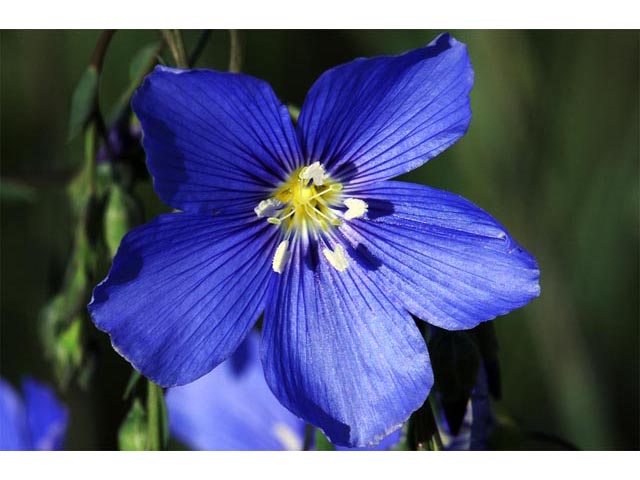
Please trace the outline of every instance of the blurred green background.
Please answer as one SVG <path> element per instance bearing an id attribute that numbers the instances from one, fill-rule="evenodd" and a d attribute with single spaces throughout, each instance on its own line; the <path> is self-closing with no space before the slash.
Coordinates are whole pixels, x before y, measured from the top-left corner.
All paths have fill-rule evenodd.
<path id="1" fill-rule="evenodd" d="M 503 399 L 494 405 L 501 416 L 507 416 L 528 430 L 559 436 L 583 449 L 636 449 L 640 448 L 639 215 L 639 36 L 638 31 L 452 31 L 469 49 L 477 80 L 472 95 L 473 119 L 469 131 L 458 144 L 405 178 L 459 193 L 495 215 L 540 262 L 542 296 L 524 308 L 496 320 L 503 378 Z M 74 221 L 67 194 L 67 184 L 82 164 L 83 138 L 67 143 L 70 97 L 89 60 L 99 33 L 94 31 L 4 31 L 0 33 L 1 63 L 1 274 L 0 375 L 16 385 L 25 373 L 54 383 L 39 337 L 38 319 L 42 307 L 59 291 L 72 244 Z M 250 31 L 246 33 L 244 72 L 268 80 L 284 102 L 300 105 L 313 81 L 327 68 L 359 56 L 399 53 L 428 43 L 438 31 Z M 116 431 L 129 406 L 122 397 L 131 369 L 111 348 L 105 335 L 86 324 L 95 371 L 88 391 L 73 385 L 61 395 L 72 411 L 67 446 L 72 449 L 116 449 Z M 131 59 L 140 48 L 159 37 L 156 31 L 123 31 L 116 33 L 106 57 L 99 100 L 107 112 L 127 85 Z M 226 31 L 214 31 L 196 66 L 227 69 L 229 41 Z M 164 209 L 148 185 L 139 187 L 136 194 L 144 200 L 146 219 Z M 195 45 L 199 32 L 184 32 L 188 51 Z"/>

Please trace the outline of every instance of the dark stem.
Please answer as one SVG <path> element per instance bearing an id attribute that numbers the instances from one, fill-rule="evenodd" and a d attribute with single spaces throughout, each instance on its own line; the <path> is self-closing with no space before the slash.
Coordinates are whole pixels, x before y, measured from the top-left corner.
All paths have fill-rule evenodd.
<path id="1" fill-rule="evenodd" d="M 237 73 L 241 72 L 242 68 L 243 60 L 243 53 L 244 41 L 242 33 L 238 30 L 229 30 L 230 40 L 230 51 L 229 66 L 228 70 L 231 72 Z"/>
<path id="2" fill-rule="evenodd" d="M 309 451 L 311 446 L 312 439 L 314 430 L 314 427 L 310 424 L 306 424 L 305 427 L 305 433 L 304 437 L 303 450 L 305 451 Z"/>
<path id="3" fill-rule="evenodd" d="M 90 65 L 94 66 L 99 74 L 102 68 L 105 56 L 112 38 L 116 31 L 117 30 L 104 30 L 101 34 L 99 38 L 93 53 L 90 61 Z"/>
<path id="4" fill-rule="evenodd" d="M 202 31 L 194 48 L 188 60 L 189 67 L 192 67 L 200 56 L 204 49 L 209 39 L 212 31 L 207 29 Z"/>

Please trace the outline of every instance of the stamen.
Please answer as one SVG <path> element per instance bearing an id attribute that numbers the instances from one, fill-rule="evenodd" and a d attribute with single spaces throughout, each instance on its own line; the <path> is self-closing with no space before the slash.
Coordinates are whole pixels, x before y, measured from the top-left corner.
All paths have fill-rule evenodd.
<path id="1" fill-rule="evenodd" d="M 262 201 L 254 208 L 254 211 L 259 218 L 266 217 L 272 217 L 277 214 L 278 210 L 282 208 L 283 203 L 278 200 L 274 198 L 269 198 Z"/>
<path id="2" fill-rule="evenodd" d="M 348 266 L 348 261 L 345 250 L 340 244 L 335 246 L 334 252 L 327 248 L 322 249 L 324 255 L 331 265 L 333 267 L 340 272 L 344 271 Z"/>
<path id="3" fill-rule="evenodd" d="M 368 207 L 367 203 L 360 199 L 352 198 L 347 198 L 344 202 L 348 209 L 344 214 L 344 218 L 347 220 L 350 220 L 364 216 L 368 212 Z"/>
<path id="4" fill-rule="evenodd" d="M 331 224 L 334 225 L 339 225 L 342 223 L 337 219 L 333 219 L 329 217 L 322 212 L 314 206 L 310 204 L 308 204 L 304 206 L 306 207 L 310 207 L 313 211 L 314 212 L 322 217 L 326 220 Z M 335 223 L 335 220 L 338 220 L 338 223 Z"/>
<path id="5" fill-rule="evenodd" d="M 302 169 L 298 177 L 302 180 L 308 180 L 312 178 L 314 185 L 319 186 L 323 185 L 326 176 L 324 168 L 320 163 L 317 161 Z"/>
<path id="6" fill-rule="evenodd" d="M 299 451 L 303 449 L 303 442 L 302 438 L 297 435 L 288 425 L 282 422 L 277 422 L 273 427 L 273 432 L 275 436 L 285 448 L 286 450 L 293 451 Z"/>
<path id="7" fill-rule="evenodd" d="M 276 250 L 272 263 L 272 267 L 275 272 L 281 274 L 289 258 L 289 253 L 287 250 L 289 243 L 286 239 L 279 244 Z"/>

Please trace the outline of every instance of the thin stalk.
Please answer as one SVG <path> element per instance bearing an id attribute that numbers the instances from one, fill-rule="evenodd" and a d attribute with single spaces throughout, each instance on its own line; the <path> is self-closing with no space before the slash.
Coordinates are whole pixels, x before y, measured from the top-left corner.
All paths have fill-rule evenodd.
<path id="1" fill-rule="evenodd" d="M 194 48 L 189 57 L 188 61 L 189 67 L 193 67 L 204 49 L 209 39 L 212 31 L 207 29 L 202 31 Z"/>
<path id="2" fill-rule="evenodd" d="M 163 37 L 169 48 L 176 66 L 180 68 L 188 68 L 187 60 L 181 33 L 179 30 L 161 30 Z"/>
<path id="3" fill-rule="evenodd" d="M 104 30 L 101 34 L 98 40 L 90 61 L 90 64 L 95 67 L 98 73 L 102 72 L 101 71 L 105 56 L 112 38 L 116 31 L 117 30 Z"/>
<path id="4" fill-rule="evenodd" d="M 306 424 L 305 427 L 305 433 L 304 437 L 303 450 L 305 451 L 309 451 L 311 446 L 312 439 L 314 431 L 314 427 L 310 424 Z"/>
<path id="5" fill-rule="evenodd" d="M 89 193 L 91 194 L 95 193 L 96 183 L 95 175 L 96 171 L 95 159 L 96 153 L 96 122 L 89 122 L 85 130 L 84 145 L 85 170 L 87 177 L 87 184 Z"/>
<path id="6" fill-rule="evenodd" d="M 243 34 L 238 30 L 229 30 L 230 40 L 230 50 L 229 65 L 228 70 L 231 72 L 238 73 L 242 71 L 244 41 Z"/>
<path id="7" fill-rule="evenodd" d="M 149 380 L 148 383 L 147 398 L 148 432 L 147 450 L 157 451 L 161 449 L 161 440 L 160 409 L 159 409 L 161 390 L 156 384 Z"/>
<path id="8" fill-rule="evenodd" d="M 176 42 L 176 49 L 179 56 L 177 64 L 180 68 L 188 68 L 189 66 L 181 30 L 174 30 L 174 35 Z"/>
<path id="9" fill-rule="evenodd" d="M 437 408 L 438 408 L 434 399 L 434 395 L 429 395 L 428 399 L 431 410 L 431 413 L 435 424 L 435 428 L 430 440 L 430 450 L 434 450 L 438 451 L 444 449 L 443 443 L 441 438 L 439 428 L 436 420 L 437 416 Z"/>

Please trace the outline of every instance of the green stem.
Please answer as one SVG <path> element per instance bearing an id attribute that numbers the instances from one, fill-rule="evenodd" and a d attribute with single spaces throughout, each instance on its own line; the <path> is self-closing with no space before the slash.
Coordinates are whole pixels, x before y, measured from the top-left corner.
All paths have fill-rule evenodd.
<path id="1" fill-rule="evenodd" d="M 182 33 L 180 30 L 174 30 L 174 35 L 176 42 L 176 47 L 179 58 L 177 63 L 180 68 L 189 68 L 188 60 L 184 44 Z"/>
<path id="2" fill-rule="evenodd" d="M 170 50 L 176 66 L 180 68 L 188 68 L 187 58 L 181 32 L 178 30 L 160 30 Z"/>
<path id="3" fill-rule="evenodd" d="M 306 424 L 305 427 L 305 433 L 304 437 L 303 450 L 305 451 L 309 451 L 311 446 L 311 443 L 314 431 L 314 427 L 310 424 Z"/>
<path id="4" fill-rule="evenodd" d="M 432 450 L 438 451 L 444 449 L 443 443 L 440 434 L 436 419 L 437 417 L 437 406 L 433 395 L 429 395 L 428 399 L 431 410 L 432 418 L 434 419 L 435 427 L 433 434 L 429 442 L 431 448 L 429 449 Z"/>
<path id="5" fill-rule="evenodd" d="M 161 449 L 161 432 L 160 417 L 161 413 L 159 408 L 160 402 L 159 396 L 163 394 L 159 386 L 149 380 L 148 382 L 147 401 L 148 429 L 148 441 L 147 448 L 148 450 L 157 451 Z"/>
<path id="6" fill-rule="evenodd" d="M 211 30 L 203 30 L 200 35 L 196 45 L 190 55 L 188 60 L 190 68 L 194 66 L 197 60 L 203 51 L 208 41 L 211 34 Z"/>
<path id="7" fill-rule="evenodd" d="M 96 148 L 96 133 L 97 127 L 95 121 L 89 123 L 86 128 L 85 133 L 84 151 L 85 167 L 87 186 L 89 194 L 93 194 L 95 191 L 96 182 L 95 178 L 96 168 L 95 162 Z"/>
<path id="8" fill-rule="evenodd" d="M 238 30 L 229 30 L 230 40 L 230 50 L 229 67 L 228 69 L 230 72 L 237 73 L 241 72 L 242 68 L 243 60 L 243 53 L 244 41 L 242 33 Z"/>

